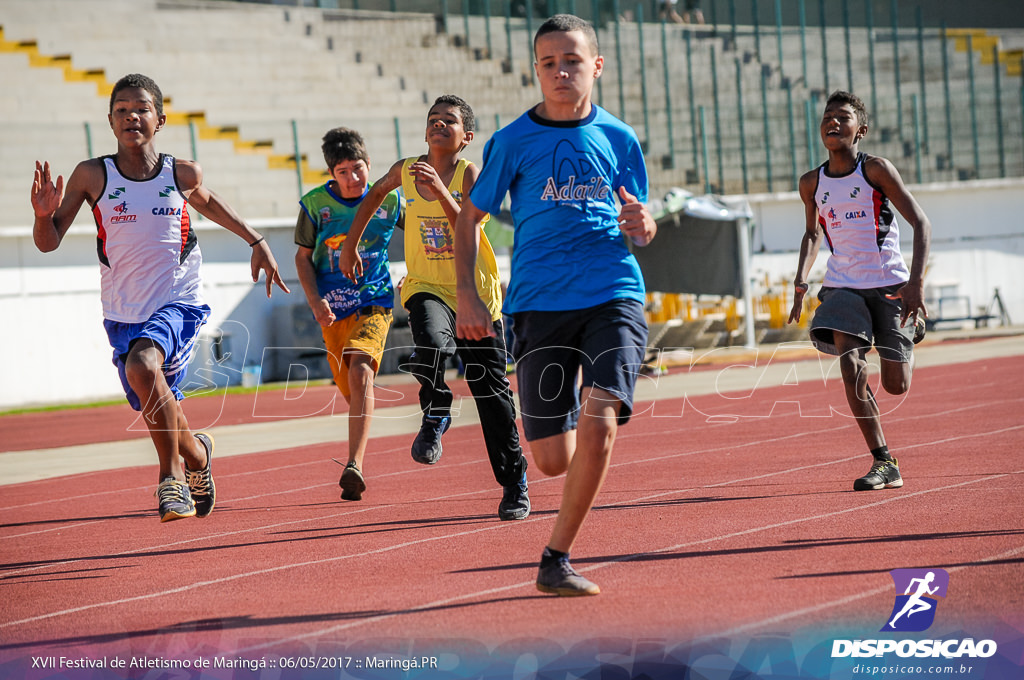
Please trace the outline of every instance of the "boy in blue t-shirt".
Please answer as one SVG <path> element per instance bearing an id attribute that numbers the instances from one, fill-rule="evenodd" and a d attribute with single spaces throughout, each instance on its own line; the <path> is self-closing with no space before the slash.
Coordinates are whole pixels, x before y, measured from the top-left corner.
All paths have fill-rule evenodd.
<path id="1" fill-rule="evenodd" d="M 487 213 L 497 213 L 508 191 L 515 230 L 511 277 L 503 310 L 514 318 L 516 364 L 524 430 L 539 469 L 547 475 L 567 473 L 562 502 L 551 538 L 542 556 L 537 581 L 538 590 L 565 596 L 598 594 L 599 587 L 574 571 L 568 555 L 606 475 L 617 427 L 629 420 L 636 377 L 644 357 L 647 332 L 643 311 L 645 290 L 640 270 L 623 237 L 642 247 L 656 235 L 656 224 L 643 204 L 647 196 L 646 165 L 634 130 L 591 102 L 592 89 L 604 66 L 592 24 L 572 15 L 556 15 L 540 26 L 534 39 L 535 65 L 544 100 L 493 136 L 485 146 L 481 173 L 457 219 L 455 251 L 458 286 L 458 336 L 475 340 L 494 333 L 486 308 L 477 296 L 473 274 L 480 223 Z M 576 387 L 580 368 L 583 388 Z"/>
<path id="2" fill-rule="evenodd" d="M 362 138 L 356 131 L 336 127 L 324 134 L 322 148 L 332 180 L 303 196 L 295 232 L 297 272 L 311 310 L 321 327 L 334 380 L 349 405 L 349 449 L 348 460 L 339 482 L 344 500 L 360 500 L 366 487 L 362 471 L 374 403 L 373 380 L 378 369 L 391 323 L 394 292 L 390 275 L 387 249 L 395 227 L 403 217 L 405 203 L 396 192 L 389 193 L 376 211 L 361 239 L 358 252 L 362 263 L 362 276 L 352 283 L 339 269 L 338 256 L 355 214 L 369 189 L 369 158 Z"/>

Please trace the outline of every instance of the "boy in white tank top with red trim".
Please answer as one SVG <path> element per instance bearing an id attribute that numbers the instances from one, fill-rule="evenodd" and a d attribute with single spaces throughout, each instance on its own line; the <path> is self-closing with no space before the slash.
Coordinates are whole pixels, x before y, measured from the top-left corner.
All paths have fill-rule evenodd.
<path id="1" fill-rule="evenodd" d="M 830 251 L 826 275 L 818 296 L 821 302 L 811 322 L 810 339 L 821 352 L 838 356 L 847 400 L 874 460 L 868 473 L 854 482 L 855 491 L 902 487 L 903 481 L 897 459 L 890 454 L 881 428 L 879 407 L 868 384 L 867 354 L 873 346 L 880 355 L 881 387 L 891 394 L 900 395 L 909 391 L 913 368 L 913 346 L 924 337 L 923 275 L 929 252 L 931 224 L 889 160 L 858 152 L 858 143 L 869 131 L 864 103 L 850 92 L 838 91 L 829 96 L 819 130 L 830 157 L 826 163 L 800 177 L 799 189 L 805 208 L 806 226 L 801 245 L 795 283 L 794 303 L 788 321 L 799 322 L 808 285 L 807 277 L 824 240 Z M 889 206 L 890 201 L 914 230 L 912 266 L 908 271 L 900 251 L 898 225 Z"/>
<path id="2" fill-rule="evenodd" d="M 188 205 L 246 241 L 252 249 L 251 268 L 254 283 L 265 272 L 268 298 L 274 282 L 288 293 L 268 244 L 223 200 L 203 185 L 202 169 L 195 162 L 178 160 L 156 151 L 154 137 L 166 122 L 161 90 L 153 80 L 137 73 L 120 78 L 112 90 L 108 120 L 119 146 L 115 155 L 81 161 L 70 176 L 65 189 L 62 175 L 52 182 L 49 163 L 37 163 L 30 197 L 35 215 L 33 235 L 36 246 L 44 253 L 57 249 L 84 202 L 90 204 L 97 226 L 97 254 L 100 261 L 104 323 L 127 399 L 133 408 L 143 414 L 159 458 L 157 499 L 162 522 L 193 516 L 208 517 L 215 505 L 215 490 L 211 470 L 214 439 L 207 433 L 192 434 L 179 401 L 184 396 L 179 388 L 195 346 L 195 339 L 211 311 L 201 298 L 199 270 L 201 255 L 188 213 Z"/>

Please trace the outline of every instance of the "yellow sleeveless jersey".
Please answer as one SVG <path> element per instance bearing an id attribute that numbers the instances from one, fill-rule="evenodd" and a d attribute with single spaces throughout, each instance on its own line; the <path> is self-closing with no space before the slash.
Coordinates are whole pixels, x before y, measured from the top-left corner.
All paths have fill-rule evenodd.
<path id="1" fill-rule="evenodd" d="M 402 187 L 406 202 L 405 235 L 405 251 L 407 274 L 401 293 L 403 305 L 416 293 L 429 293 L 441 299 L 456 311 L 456 275 L 454 259 L 454 225 L 450 224 L 439 201 L 426 199 L 419 194 L 409 167 L 419 159 L 414 157 L 405 159 L 402 170 Z M 493 249 L 481 229 L 476 269 L 478 293 L 487 306 L 494 320 L 500 318 L 502 301 L 499 275 Z M 463 178 L 470 161 L 460 158 L 448 189 L 455 200 L 461 207 Z"/>

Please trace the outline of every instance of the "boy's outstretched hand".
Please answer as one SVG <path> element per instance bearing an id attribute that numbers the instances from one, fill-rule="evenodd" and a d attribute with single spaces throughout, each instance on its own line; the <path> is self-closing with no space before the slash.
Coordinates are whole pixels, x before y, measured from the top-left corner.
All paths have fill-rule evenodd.
<path id="1" fill-rule="evenodd" d="M 793 304 L 791 310 L 788 321 L 789 324 L 799 322 L 802 314 L 803 302 L 805 296 L 808 291 L 808 287 L 806 283 L 798 285 L 795 287 Z"/>
<path id="2" fill-rule="evenodd" d="M 644 204 L 640 203 L 623 185 L 619 187 L 619 196 L 622 203 L 618 219 L 620 230 L 628 236 L 636 246 L 647 246 L 657 233 L 657 225 Z"/>
<path id="3" fill-rule="evenodd" d="M 266 283 L 267 297 L 271 298 L 272 285 L 276 283 L 286 294 L 291 292 L 282 279 L 275 259 L 266 240 L 261 242 L 252 247 L 251 266 L 252 279 L 255 284 L 259 279 L 259 274 L 262 269 L 266 276 Z"/>
<path id="4" fill-rule="evenodd" d="M 55 185 L 52 181 L 50 167 L 48 161 L 42 164 L 37 160 L 31 192 L 31 201 L 35 215 L 39 217 L 52 217 L 59 206 L 64 194 L 64 176 L 58 175 Z"/>

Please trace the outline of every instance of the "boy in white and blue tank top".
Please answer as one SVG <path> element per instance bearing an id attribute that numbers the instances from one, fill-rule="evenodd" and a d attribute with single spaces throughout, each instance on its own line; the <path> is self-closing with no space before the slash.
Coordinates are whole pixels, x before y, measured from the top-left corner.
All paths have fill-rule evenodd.
<path id="1" fill-rule="evenodd" d="M 899 395 L 909 391 L 913 368 L 913 347 L 924 335 L 923 275 L 929 252 L 931 226 L 929 220 L 904 185 L 898 172 L 888 160 L 858 152 L 858 142 L 868 133 L 867 116 L 862 100 L 849 92 L 838 91 L 829 96 L 819 130 L 829 154 L 829 161 L 800 177 L 799 189 L 805 208 L 806 226 L 801 244 L 790 323 L 799 321 L 809 286 L 807 279 L 823 240 L 830 250 L 826 274 L 818 296 L 821 302 L 811 322 L 810 338 L 819 351 L 839 357 L 847 400 L 874 461 L 868 473 L 854 482 L 855 491 L 902 487 L 903 481 L 897 459 L 891 455 L 881 428 L 879 407 L 868 384 L 866 353 L 874 346 L 880 357 L 882 387 L 889 393 Z M 915 231 L 912 264 L 908 270 L 900 250 L 898 225 L 890 201 Z"/>
<path id="2" fill-rule="evenodd" d="M 36 246 L 45 253 L 57 249 L 84 202 L 90 204 L 96 224 L 104 323 L 128 402 L 144 416 L 159 459 L 157 496 L 161 521 L 211 514 L 216 500 L 211 468 L 214 439 L 207 433 L 191 433 L 179 401 L 184 397 L 179 387 L 195 346 L 195 340 L 211 309 L 202 300 L 199 270 L 202 259 L 189 214 L 188 205 L 246 241 L 252 249 L 251 268 L 254 282 L 262 269 L 265 274 L 268 298 L 275 283 L 288 293 L 266 240 L 250 228 L 230 206 L 203 185 L 201 167 L 157 152 L 153 138 L 166 122 L 161 90 L 153 80 L 137 73 L 122 77 L 112 89 L 108 119 L 118 143 L 117 154 L 79 162 L 64 188 L 63 176 L 52 181 L 49 163 L 37 163 L 30 197 L 35 215 L 33 234 Z"/>

